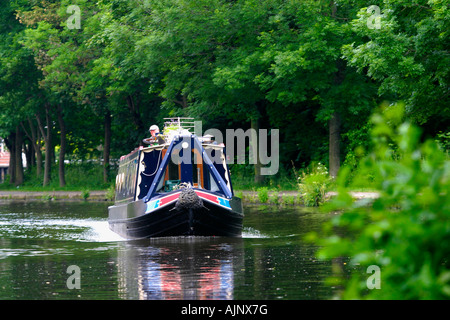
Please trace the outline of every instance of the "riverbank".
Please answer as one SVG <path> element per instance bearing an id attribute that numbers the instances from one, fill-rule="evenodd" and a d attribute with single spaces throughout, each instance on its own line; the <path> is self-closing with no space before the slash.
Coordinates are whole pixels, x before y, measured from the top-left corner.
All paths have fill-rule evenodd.
<path id="1" fill-rule="evenodd" d="M 33 201 L 37 200 L 48 201 L 54 200 L 75 201 L 111 201 L 108 197 L 108 192 L 105 190 L 99 190 L 97 191 L 31 191 L 0 191 L 0 201 L 8 200 L 21 201 Z"/>
<path id="2" fill-rule="evenodd" d="M 0 201 L 10 200 L 19 201 L 37 201 L 35 200 L 47 201 L 112 201 L 107 190 L 87 191 L 0 191 Z M 269 191 L 267 195 L 267 201 L 261 201 L 257 191 L 251 191 L 245 190 L 243 191 L 235 191 L 236 195 L 242 198 L 245 203 L 261 203 L 284 204 L 299 204 L 302 195 L 297 191 Z M 355 191 L 350 193 L 351 196 L 356 199 L 374 199 L 378 197 L 378 193 L 374 192 L 367 192 Z M 330 198 L 337 195 L 337 192 L 333 192 L 333 191 L 326 194 L 326 198 Z"/>

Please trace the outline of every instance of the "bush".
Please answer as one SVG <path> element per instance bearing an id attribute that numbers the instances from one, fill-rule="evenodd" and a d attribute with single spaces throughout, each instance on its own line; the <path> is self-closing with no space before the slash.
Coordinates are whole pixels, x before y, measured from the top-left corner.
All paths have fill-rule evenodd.
<path id="1" fill-rule="evenodd" d="M 440 132 L 437 134 L 436 141 L 443 151 L 449 154 L 450 150 L 450 130 L 449 132 L 442 133 L 444 132 Z"/>
<path id="2" fill-rule="evenodd" d="M 110 201 L 114 201 L 115 199 L 115 185 L 113 184 L 109 186 L 106 193 L 106 198 Z"/>
<path id="3" fill-rule="evenodd" d="M 346 184 L 350 169 L 343 167 L 338 177 L 338 195 L 330 204 L 328 210 L 339 210 L 343 212 L 326 224 L 324 230 L 329 237 L 321 240 L 317 235 L 311 235 L 315 241 L 324 247 L 317 253 L 320 258 L 329 259 L 346 256 L 351 258 L 350 265 L 358 266 L 359 271 L 354 271 L 346 284 L 341 298 L 358 299 L 364 298 L 377 299 L 450 299 L 450 197 L 448 193 L 450 189 L 450 162 L 447 155 L 439 148 L 435 141 L 420 142 L 420 130 L 407 122 L 401 122 L 404 108 L 400 103 L 386 108 L 372 117 L 374 127 L 371 133 L 375 148 L 368 156 L 362 159 L 359 165 L 358 178 L 364 179 L 369 173 L 373 175 L 376 188 L 380 194 L 379 198 L 370 202 L 362 200 L 356 202 L 349 196 Z M 370 265 L 379 266 L 381 278 L 381 290 L 369 290 L 366 281 L 370 275 L 365 272 Z"/>
<path id="4" fill-rule="evenodd" d="M 267 203 L 269 199 L 268 188 L 266 187 L 261 187 L 257 189 L 257 193 L 259 201 L 262 203 Z"/>
<path id="5" fill-rule="evenodd" d="M 86 189 L 82 190 L 81 194 L 82 198 L 86 201 L 90 196 L 90 191 Z"/>
<path id="6" fill-rule="evenodd" d="M 297 178 L 299 182 L 299 190 L 302 195 L 303 203 L 307 206 L 311 207 L 314 206 L 318 206 L 324 202 L 325 196 L 329 185 L 331 180 L 328 174 L 328 170 L 324 165 L 320 163 L 310 165 L 309 172 L 302 172 Z"/>

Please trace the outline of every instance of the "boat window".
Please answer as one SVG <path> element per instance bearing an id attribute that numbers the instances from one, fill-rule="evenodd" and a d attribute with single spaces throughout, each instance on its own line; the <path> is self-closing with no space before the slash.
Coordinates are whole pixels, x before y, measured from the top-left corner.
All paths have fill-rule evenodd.
<path id="1" fill-rule="evenodd" d="M 168 173 L 167 177 L 168 179 L 166 180 L 178 180 L 179 178 L 179 168 L 178 164 L 176 164 L 171 160 L 169 160 L 168 169 Z"/>
<path id="2" fill-rule="evenodd" d="M 136 177 L 136 173 L 138 161 L 138 152 L 135 152 L 128 155 L 120 160 L 118 176 L 119 176 L 118 183 L 116 186 L 116 190 L 115 201 L 117 202 L 126 201 L 134 198 L 135 191 Z"/>
<path id="3" fill-rule="evenodd" d="M 193 185 L 198 188 L 204 188 L 203 166 L 203 162 L 201 153 L 196 149 L 193 149 L 192 152 L 191 157 L 191 161 L 193 168 L 192 173 L 192 177 Z"/>
<path id="4" fill-rule="evenodd" d="M 154 178 L 156 177 L 156 174 L 163 157 L 162 150 L 149 150 L 151 151 L 142 152 L 139 161 L 140 161 L 139 172 L 139 176 L 137 188 L 137 198 L 142 199 L 147 193 L 150 188 Z"/>
<path id="5" fill-rule="evenodd" d="M 210 188 L 209 190 L 214 192 L 219 191 L 219 188 L 214 179 L 211 173 L 209 175 Z"/>

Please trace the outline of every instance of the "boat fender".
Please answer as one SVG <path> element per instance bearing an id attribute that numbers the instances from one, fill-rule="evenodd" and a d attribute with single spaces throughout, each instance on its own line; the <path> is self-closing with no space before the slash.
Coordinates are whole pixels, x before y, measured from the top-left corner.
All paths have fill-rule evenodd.
<path id="1" fill-rule="evenodd" d="M 210 210 L 204 206 L 202 199 L 197 195 L 193 189 L 189 187 L 186 187 L 182 189 L 182 190 L 175 206 L 172 210 L 175 209 L 179 210 L 186 209 L 197 209 L 204 208 Z"/>

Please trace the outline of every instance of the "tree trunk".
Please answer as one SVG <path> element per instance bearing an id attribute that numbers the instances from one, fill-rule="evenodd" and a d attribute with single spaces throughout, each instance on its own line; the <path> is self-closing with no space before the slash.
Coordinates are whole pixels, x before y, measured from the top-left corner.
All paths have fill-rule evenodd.
<path id="1" fill-rule="evenodd" d="M 105 136 L 103 152 L 103 179 L 106 184 L 108 180 L 108 179 L 110 156 L 111 134 L 111 114 L 109 110 L 107 110 L 105 114 L 104 121 L 104 126 Z"/>
<path id="2" fill-rule="evenodd" d="M 329 122 L 329 170 L 330 176 L 334 178 L 337 176 L 340 166 L 340 116 L 338 112 L 334 112 Z"/>
<path id="3" fill-rule="evenodd" d="M 184 109 L 188 107 L 188 104 L 186 95 L 181 95 L 181 100 L 176 99 L 174 100 L 173 101 L 178 104 Z"/>
<path id="4" fill-rule="evenodd" d="M 65 178 L 65 166 L 64 159 L 65 161 L 66 141 L 66 127 L 65 122 L 63 116 L 63 112 L 62 108 L 59 104 L 57 108 L 57 113 L 58 121 L 60 129 L 60 143 L 59 164 L 58 162 L 59 168 L 59 183 L 60 187 L 65 187 L 66 183 Z"/>
<path id="5" fill-rule="evenodd" d="M 35 154 L 36 162 L 36 174 L 38 178 L 41 175 L 42 167 L 42 162 L 41 143 L 39 129 L 35 127 L 33 121 L 29 118 L 28 117 L 28 122 L 30 127 L 31 133 L 31 143 L 32 143 Z"/>
<path id="6" fill-rule="evenodd" d="M 44 171 L 43 186 L 47 186 L 50 182 L 50 178 L 52 159 L 51 161 L 52 155 L 51 156 L 52 148 L 52 141 L 51 130 L 50 117 L 49 113 L 50 111 L 50 107 L 47 103 L 45 106 L 46 118 L 46 131 L 44 127 L 40 118 L 38 114 L 36 114 L 36 117 L 41 134 L 44 139 L 45 147 L 45 160 Z"/>
<path id="7" fill-rule="evenodd" d="M 15 181 L 15 132 L 11 132 L 8 136 L 9 137 L 4 139 L 6 145 L 9 150 L 10 154 L 9 166 L 8 170 L 9 178 L 9 183 L 14 185 Z"/>
<path id="8" fill-rule="evenodd" d="M 31 160 L 29 166 L 27 163 L 27 165 L 31 170 L 31 167 L 35 167 L 36 165 L 36 158 L 35 147 L 30 141 L 30 144 L 28 148 L 29 151 L 30 149 L 30 156 Z"/>
<path id="9" fill-rule="evenodd" d="M 337 176 L 340 166 L 340 138 L 341 120 L 339 112 L 335 110 L 337 110 L 339 106 L 335 106 L 334 112 L 331 117 L 329 121 L 329 173 L 332 178 L 334 178 Z M 342 59 L 338 58 L 336 61 L 337 70 L 334 75 L 334 87 L 340 86 L 343 82 L 345 78 L 345 63 Z M 337 6 L 335 1 L 330 1 L 331 13 L 331 17 L 336 18 L 337 12 Z"/>
<path id="10" fill-rule="evenodd" d="M 256 136 L 252 136 L 252 140 L 253 146 L 250 147 L 252 148 L 256 148 L 256 152 L 254 153 L 256 156 L 254 167 L 254 180 L 255 184 L 262 184 L 264 181 L 264 177 L 261 173 L 262 164 L 261 164 L 259 156 L 258 143 L 258 134 L 260 127 L 259 119 L 257 118 L 252 118 L 251 121 L 251 127 L 252 135 Z"/>
<path id="11" fill-rule="evenodd" d="M 27 171 L 31 171 L 31 169 L 35 164 L 35 142 L 36 136 L 34 131 L 32 127 L 30 126 L 31 133 L 30 131 L 29 133 L 23 122 L 19 122 L 25 134 L 31 142 L 28 144 L 24 142 L 23 147 L 25 151 L 26 155 L 27 163 Z M 28 123 L 30 119 L 28 117 Z"/>
<path id="12" fill-rule="evenodd" d="M 46 160 L 44 170 L 44 178 L 43 185 L 46 186 L 50 183 L 51 176 L 52 158 L 52 137 L 51 130 L 52 128 L 50 118 L 50 107 L 48 104 L 46 107 L 46 126 L 47 126 L 45 138 L 45 144 L 46 148 L 45 157 Z"/>
<path id="13" fill-rule="evenodd" d="M 10 155 L 16 158 L 15 159 L 15 186 L 19 186 L 23 183 L 24 175 L 23 167 L 22 154 L 23 133 L 20 129 L 20 125 L 16 125 L 15 144 L 15 151 L 13 155 Z"/>
<path id="14" fill-rule="evenodd" d="M 27 144 L 25 140 L 23 140 L 23 144 L 22 147 L 25 153 L 27 170 L 28 172 L 30 171 L 32 166 L 33 166 L 34 156 L 33 157 L 34 152 L 33 148 L 31 144 Z"/>
<path id="15" fill-rule="evenodd" d="M 139 132 L 143 132 L 145 131 L 145 127 L 143 122 L 139 113 L 139 107 L 138 102 L 136 105 L 135 103 L 132 95 L 127 95 L 126 99 L 128 107 L 130 111 L 132 116 L 133 122 L 135 124 L 136 128 Z"/>
<path id="16" fill-rule="evenodd" d="M 43 159 L 42 150 L 42 146 L 41 135 L 39 130 L 36 131 L 37 136 L 36 145 L 36 173 L 37 177 L 40 177 L 42 174 Z"/>

